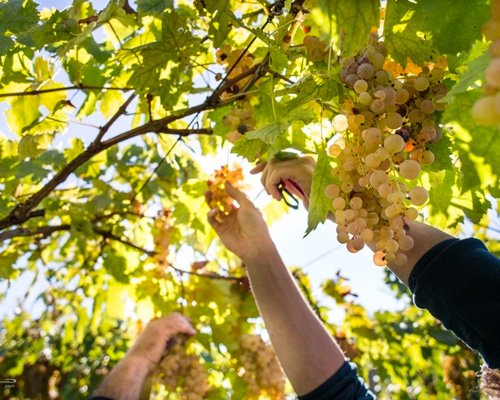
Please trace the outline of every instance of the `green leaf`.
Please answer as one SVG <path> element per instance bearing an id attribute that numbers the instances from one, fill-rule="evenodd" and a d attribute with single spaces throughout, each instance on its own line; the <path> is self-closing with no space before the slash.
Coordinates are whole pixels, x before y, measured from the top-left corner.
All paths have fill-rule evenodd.
<path id="1" fill-rule="evenodd" d="M 213 44 L 216 49 L 221 46 L 227 38 L 229 33 L 231 30 L 231 23 L 234 18 L 230 8 L 230 2 L 223 0 L 210 0 L 205 3 L 207 8 L 212 14 L 212 19 L 213 23 L 210 25 L 209 32 L 210 35 L 213 36 Z"/>
<path id="2" fill-rule="evenodd" d="M 411 58 L 415 63 L 420 64 L 429 59 L 432 51 L 431 42 L 426 42 L 421 33 L 422 32 L 423 18 L 420 14 L 415 11 L 416 4 L 407 0 L 388 0 L 386 8 L 386 17 L 384 25 L 384 39 L 393 58 L 404 66 L 407 62 L 407 58 Z"/>
<path id="3" fill-rule="evenodd" d="M 40 101 L 38 96 L 20 96 L 11 101 L 11 108 L 6 111 L 7 121 L 11 130 L 19 134 L 26 127 L 30 125 L 41 116 L 39 109 Z"/>
<path id="4" fill-rule="evenodd" d="M 249 139 L 244 136 L 237 141 L 232 148 L 231 152 L 239 155 L 247 159 L 252 162 L 260 158 L 267 151 L 268 145 L 263 140 L 257 139 Z"/>
<path id="5" fill-rule="evenodd" d="M 37 4 L 31 0 L 2 0 L 0 3 L 0 34 L 3 34 L 7 32 L 15 34 L 23 33 L 29 30 L 38 23 L 38 19 Z"/>
<path id="6" fill-rule="evenodd" d="M 498 127 L 494 126 L 483 126 L 476 123 L 472 117 L 471 112 L 472 107 L 475 102 L 484 95 L 483 90 L 475 90 L 459 94 L 454 97 L 454 101 L 448 105 L 443 115 L 443 121 L 452 124 L 458 124 L 467 131 L 468 137 L 461 138 L 466 144 L 461 143 L 468 151 L 481 159 L 490 166 L 492 171 L 497 177 L 500 176 L 500 164 L 497 159 L 500 152 L 500 133 Z"/>
<path id="7" fill-rule="evenodd" d="M 347 1 L 338 0 L 328 1 L 326 3 L 333 8 L 335 16 L 337 32 L 341 39 L 343 54 L 346 57 L 352 56 L 366 45 L 372 27 L 378 28 L 380 19 L 380 4 L 379 0 L 357 0 Z"/>
<path id="8" fill-rule="evenodd" d="M 127 261 L 125 257 L 116 253 L 112 248 L 106 247 L 103 253 L 103 266 L 109 274 L 115 278 L 117 282 L 124 283 L 129 283 L 129 278 L 126 272 Z"/>
<path id="9" fill-rule="evenodd" d="M 481 29 L 483 23 L 489 18 L 489 12 L 486 0 L 480 0 L 472 2 L 465 0 L 443 0 L 439 1 L 429 0 L 420 0 L 416 2 L 408 0 L 387 0 L 386 19 L 384 27 L 384 38 L 390 52 L 394 59 L 404 65 L 408 57 L 418 64 L 420 64 L 429 59 L 432 53 L 455 55 L 462 52 L 468 52 L 474 42 L 482 38 Z"/>
<path id="10" fill-rule="evenodd" d="M 141 16 L 144 15 L 156 14 L 157 15 L 161 14 L 164 10 L 168 9 L 173 8 L 173 0 L 137 0 L 136 5 L 137 3 L 137 11 Z"/>
<path id="11" fill-rule="evenodd" d="M 434 153 L 435 157 L 434 162 L 430 166 L 425 168 L 427 170 L 434 171 L 438 171 L 447 169 L 452 170 L 453 166 L 451 157 L 452 155 L 452 147 L 453 145 L 450 139 L 451 132 L 443 131 L 443 136 L 438 142 L 434 143 L 428 145 L 428 148 Z"/>
<path id="12" fill-rule="evenodd" d="M 49 146 L 52 141 L 52 136 L 48 134 L 37 134 L 35 135 L 24 135 L 19 142 L 18 146 L 18 150 L 20 159 L 24 159 L 27 157 L 34 158 L 38 156 L 46 150 Z"/>
<path id="13" fill-rule="evenodd" d="M 286 132 L 288 128 L 289 124 L 287 121 L 282 120 L 278 120 L 260 128 L 246 133 L 244 136 L 250 140 L 255 139 L 259 139 L 266 143 L 271 145 L 275 143 L 279 136 Z"/>
<path id="14" fill-rule="evenodd" d="M 477 41 L 471 51 L 464 63 L 463 63 L 459 69 L 459 73 L 457 82 L 452 87 L 446 96 L 443 100 L 444 101 L 452 102 L 455 95 L 461 94 L 478 87 L 478 82 L 485 81 L 485 71 L 490 59 L 488 52 L 488 46 L 485 42 Z"/>
<path id="15" fill-rule="evenodd" d="M 123 103 L 124 99 L 122 93 L 116 90 L 109 90 L 105 92 L 105 93 L 102 99 L 100 108 L 103 115 L 107 118 L 109 118 L 115 114 Z"/>
<path id="16" fill-rule="evenodd" d="M 450 171 L 442 171 L 440 172 L 429 174 L 430 185 L 432 189 L 430 193 L 429 202 L 430 211 L 431 215 L 435 215 L 439 214 L 448 215 L 448 209 L 453 198 L 453 193 L 452 189 L 456 181 L 456 177 L 454 173 Z"/>
<path id="17" fill-rule="evenodd" d="M 338 96 L 340 91 L 340 85 L 334 76 L 330 76 L 316 73 L 307 75 L 295 84 L 288 88 L 287 93 L 291 94 L 295 94 L 295 96 L 284 104 L 288 113 L 290 113 L 297 108 L 302 106 L 311 101 L 319 99 L 325 101 L 329 101 L 336 96 Z"/>
<path id="18" fill-rule="evenodd" d="M 3 251 L 0 255 L 0 278 L 4 279 L 8 279 L 12 278 L 13 273 L 15 272 L 14 265 L 18 258 L 19 254 L 11 249 L 12 250 Z"/>
<path id="19" fill-rule="evenodd" d="M 330 199 L 326 197 L 325 192 L 326 186 L 334 182 L 331 172 L 332 168 L 331 159 L 324 148 L 318 149 L 318 157 L 315 169 L 313 174 L 308 216 L 308 226 L 305 235 L 307 235 L 319 225 L 317 224 L 324 222 L 327 218 L 328 214 L 332 209 L 332 203 Z"/>

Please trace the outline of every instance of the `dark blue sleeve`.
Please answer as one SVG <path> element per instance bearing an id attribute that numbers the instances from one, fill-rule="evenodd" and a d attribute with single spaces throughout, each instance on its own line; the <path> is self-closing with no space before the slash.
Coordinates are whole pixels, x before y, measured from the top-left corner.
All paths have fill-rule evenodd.
<path id="1" fill-rule="evenodd" d="M 362 379 L 358 377 L 355 365 L 346 361 L 338 371 L 322 384 L 311 392 L 303 396 L 299 396 L 299 400 L 374 400 L 375 396 L 366 388 Z"/>
<path id="2" fill-rule="evenodd" d="M 418 307 L 428 309 L 432 315 L 439 319 L 445 327 L 453 332 L 472 348 L 479 351 L 490 368 L 500 368 L 500 260 L 489 252 L 481 241 L 473 238 L 462 240 L 450 239 L 440 243 L 426 253 L 415 266 L 409 278 L 409 286 L 414 295 L 414 302 Z"/>

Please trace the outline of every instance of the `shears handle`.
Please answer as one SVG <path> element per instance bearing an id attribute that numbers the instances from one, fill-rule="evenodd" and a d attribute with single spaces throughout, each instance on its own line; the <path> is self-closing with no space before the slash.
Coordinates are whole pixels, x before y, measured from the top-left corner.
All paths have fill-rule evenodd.
<path id="1" fill-rule="evenodd" d="M 289 191 L 286 187 L 286 183 L 282 180 L 281 179 L 277 186 L 277 188 L 279 191 L 285 204 L 289 207 L 296 210 L 299 208 L 299 201 L 295 196 L 294 194 Z M 298 186 L 293 183 L 294 182 L 288 181 L 291 182 L 294 186 Z"/>

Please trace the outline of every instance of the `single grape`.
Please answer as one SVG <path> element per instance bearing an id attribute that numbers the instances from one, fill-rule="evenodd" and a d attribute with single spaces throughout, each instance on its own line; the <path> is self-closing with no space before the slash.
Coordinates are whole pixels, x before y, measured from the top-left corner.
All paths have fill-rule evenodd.
<path id="1" fill-rule="evenodd" d="M 386 257 L 385 253 L 382 251 L 378 251 L 374 253 L 373 260 L 375 265 L 379 266 L 383 266 L 387 265 Z"/>
<path id="2" fill-rule="evenodd" d="M 429 81 L 428 77 L 424 76 L 420 76 L 415 79 L 414 86 L 416 90 L 421 92 L 427 90 L 429 87 Z"/>
<path id="3" fill-rule="evenodd" d="M 406 179 L 413 179 L 417 178 L 420 173 L 421 167 L 420 169 L 420 165 L 417 161 L 411 160 L 406 160 L 399 165 L 399 171 L 401 176 Z"/>
<path id="4" fill-rule="evenodd" d="M 384 147 L 389 153 L 394 154 L 399 152 L 403 150 L 405 146 L 405 143 L 403 138 L 399 135 L 394 134 L 389 136 L 384 140 Z"/>
<path id="5" fill-rule="evenodd" d="M 342 114 L 338 114 L 333 118 L 332 123 L 333 129 L 338 132 L 342 132 L 346 131 L 348 127 L 348 123 L 347 118 L 346 116 Z"/>
<path id="6" fill-rule="evenodd" d="M 357 70 L 357 74 L 360 78 L 365 79 L 369 79 L 373 77 L 375 72 L 375 70 L 373 66 L 369 63 L 364 63 L 360 65 L 359 66 Z"/>
<path id="7" fill-rule="evenodd" d="M 409 251 L 413 249 L 414 245 L 414 241 L 412 237 L 407 235 L 402 237 L 398 240 L 400 250 L 403 251 Z"/>
<path id="8" fill-rule="evenodd" d="M 368 89 L 368 84 L 365 79 L 360 79 L 355 82 L 353 87 L 356 93 L 361 94 L 359 93 L 366 92 Z"/>
<path id="9" fill-rule="evenodd" d="M 342 210 L 345 208 L 346 204 L 345 200 L 341 197 L 338 197 L 333 200 L 333 205 L 334 209 L 338 210 Z"/>
<path id="10" fill-rule="evenodd" d="M 379 114 L 383 112 L 385 107 L 385 102 L 381 99 L 374 99 L 370 107 L 370 110 L 376 114 Z"/>
<path id="11" fill-rule="evenodd" d="M 372 97 L 371 96 L 368 92 L 364 91 L 359 94 L 358 99 L 359 103 L 365 106 L 369 106 L 370 105 L 372 101 Z"/>
<path id="12" fill-rule="evenodd" d="M 382 134 L 379 128 L 371 127 L 366 130 L 365 136 L 365 140 L 366 142 L 372 144 L 370 143 L 376 144 L 378 145 L 382 143 Z"/>
<path id="13" fill-rule="evenodd" d="M 435 156 L 433 152 L 429 150 L 425 150 L 420 158 L 420 163 L 423 165 L 429 165 L 433 163 L 435 159 Z"/>
<path id="14" fill-rule="evenodd" d="M 421 205 L 425 203 L 427 201 L 428 197 L 428 193 L 426 189 L 422 187 L 416 186 L 409 191 L 409 196 L 412 203 L 416 205 Z"/>

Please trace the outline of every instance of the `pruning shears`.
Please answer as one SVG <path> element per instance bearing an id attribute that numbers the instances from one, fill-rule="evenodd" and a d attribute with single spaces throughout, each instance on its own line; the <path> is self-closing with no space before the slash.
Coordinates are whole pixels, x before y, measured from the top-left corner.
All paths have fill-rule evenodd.
<path id="1" fill-rule="evenodd" d="M 281 195 L 283 200 L 287 206 L 295 210 L 299 208 L 300 203 L 296 196 L 289 190 L 288 191 L 287 185 L 292 186 L 298 193 L 304 194 L 302 188 L 293 181 L 288 179 L 282 180 L 278 182 L 277 188 Z M 272 159 L 282 161 L 290 160 L 298 158 L 299 156 L 296 152 L 286 151 L 280 151 L 275 153 Z"/>

